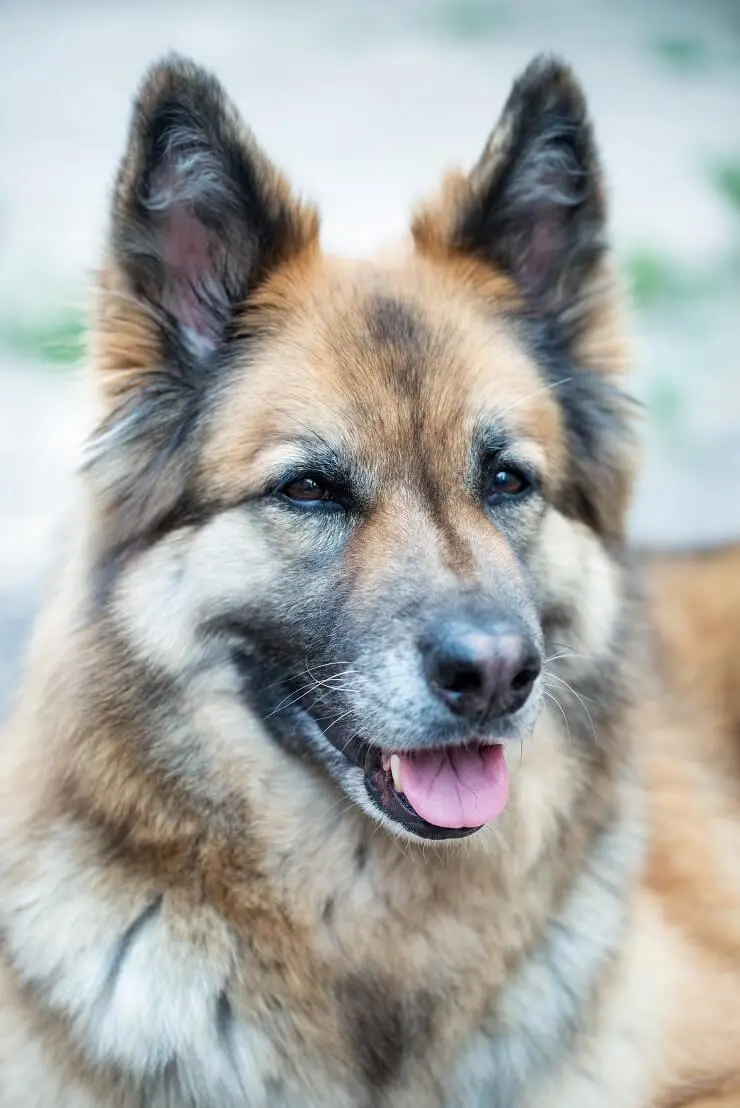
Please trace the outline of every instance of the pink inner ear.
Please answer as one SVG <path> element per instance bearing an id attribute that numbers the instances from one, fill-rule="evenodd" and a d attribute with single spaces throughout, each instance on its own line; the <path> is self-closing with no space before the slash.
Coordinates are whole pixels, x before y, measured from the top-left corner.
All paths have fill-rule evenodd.
<path id="1" fill-rule="evenodd" d="M 525 255 L 521 262 L 523 284 L 534 292 L 538 292 L 557 275 L 552 272 L 557 260 L 557 254 L 561 244 L 560 225 L 556 215 L 548 214 L 537 218 L 531 231 L 525 250 Z"/>
<path id="2" fill-rule="evenodd" d="M 185 335 L 200 353 L 215 349 L 221 339 L 225 291 L 215 272 L 211 235 L 190 206 L 184 202 L 174 202 L 164 217 L 160 228 L 162 260 L 166 275 L 166 282 L 163 298 L 166 309 L 180 324 Z"/>

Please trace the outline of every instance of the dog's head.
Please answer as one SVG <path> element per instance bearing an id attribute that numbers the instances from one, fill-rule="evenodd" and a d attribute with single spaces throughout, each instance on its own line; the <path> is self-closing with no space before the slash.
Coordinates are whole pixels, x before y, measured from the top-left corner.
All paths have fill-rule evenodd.
<path id="1" fill-rule="evenodd" d="M 170 58 L 150 72 L 141 90 L 116 188 L 109 251 L 102 275 L 93 337 L 96 376 L 106 410 L 88 459 L 98 602 L 132 651 L 185 686 L 195 673 L 220 673 L 220 695 L 231 698 L 248 724 L 233 739 L 289 760 L 292 770 L 335 785 L 387 828 L 418 838 L 456 838 L 499 816 L 508 798 L 507 750 L 531 734 L 549 696 L 558 699 L 557 656 L 565 656 L 574 683 L 610 654 L 619 615 L 618 567 L 634 454 L 627 401 L 619 386 L 625 355 L 606 244 L 603 186 L 583 96 L 568 68 L 554 60 L 536 59 L 517 82 L 480 160 L 470 174 L 449 177 L 438 200 L 416 215 L 409 250 L 389 262 L 349 263 L 321 254 L 316 213 L 296 200 L 211 77 L 187 62 Z"/>

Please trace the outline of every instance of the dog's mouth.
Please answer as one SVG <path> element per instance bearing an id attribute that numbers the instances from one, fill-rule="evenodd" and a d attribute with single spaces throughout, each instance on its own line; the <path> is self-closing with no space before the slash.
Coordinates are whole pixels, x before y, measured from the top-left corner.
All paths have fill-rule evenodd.
<path id="1" fill-rule="evenodd" d="M 507 804 L 509 787 L 508 770 L 502 745 L 471 744 L 463 746 L 431 749 L 409 753 L 385 753 L 371 747 L 365 766 L 365 786 L 372 801 L 386 815 L 417 835 L 431 839 L 457 838 L 470 835 L 501 814 Z"/>
<path id="2" fill-rule="evenodd" d="M 306 749 L 296 739 L 308 727 L 314 742 L 329 742 L 348 764 L 361 770 L 367 795 L 378 812 L 414 835 L 427 840 L 453 839 L 469 836 L 500 816 L 507 804 L 509 791 L 508 768 L 502 743 L 481 740 L 408 751 L 388 750 L 336 722 L 324 727 L 327 709 L 307 696 L 292 694 L 281 685 L 271 683 L 271 698 L 255 697 L 254 704 L 286 746 L 297 754 Z"/>
<path id="3" fill-rule="evenodd" d="M 363 770 L 366 791 L 376 808 L 384 815 L 420 838 L 441 840 L 469 836 L 502 813 L 508 801 L 509 785 L 508 769 L 502 744 L 477 743 L 404 752 L 389 752 L 356 737 L 339 743 L 335 736 L 327 735 L 350 762 Z"/>

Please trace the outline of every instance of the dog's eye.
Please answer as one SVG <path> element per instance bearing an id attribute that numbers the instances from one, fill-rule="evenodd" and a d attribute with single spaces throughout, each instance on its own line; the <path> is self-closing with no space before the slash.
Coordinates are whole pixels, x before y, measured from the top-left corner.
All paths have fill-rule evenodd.
<path id="1" fill-rule="evenodd" d="M 531 482 L 523 473 L 514 467 L 499 464 L 491 466 L 485 477 L 484 486 L 484 498 L 488 504 L 494 504 L 502 500 L 523 496 L 531 487 Z"/>
<path id="2" fill-rule="evenodd" d="M 305 475 L 283 485 L 280 489 L 281 494 L 292 501 L 305 504 L 315 504 L 321 502 L 331 502 L 335 499 L 330 487 L 317 476 Z"/>

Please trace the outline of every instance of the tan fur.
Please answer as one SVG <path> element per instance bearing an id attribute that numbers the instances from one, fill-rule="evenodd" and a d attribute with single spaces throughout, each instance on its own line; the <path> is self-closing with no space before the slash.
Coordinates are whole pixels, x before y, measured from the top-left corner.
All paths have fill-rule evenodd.
<path id="1" fill-rule="evenodd" d="M 659 631 L 667 678 L 683 696 L 700 705 L 701 711 L 716 716 L 720 741 L 729 742 L 728 756 L 731 762 L 740 755 L 740 746 L 732 740 L 740 732 L 740 625 L 731 616 L 740 609 L 740 548 L 736 545 L 700 553 L 650 557 L 647 564 L 649 585 L 653 602 L 659 614 Z"/>
<path id="2" fill-rule="evenodd" d="M 389 262 L 347 262 L 321 254 L 313 213 L 296 202 L 229 109 L 217 138 L 243 152 L 267 231 L 284 234 L 233 311 L 228 363 L 188 362 L 223 340 L 206 307 L 183 299 L 176 265 L 162 294 L 192 347 L 183 360 L 187 391 L 167 360 L 170 331 L 155 303 L 159 271 L 146 267 L 167 219 L 146 225 L 147 254 L 124 241 L 149 148 L 136 131 L 117 187 L 114 243 L 100 282 L 91 361 L 104 414 L 91 444 L 71 550 L 35 636 L 18 702 L 0 745 L 0 1108 L 485 1108 L 732 1108 L 740 1103 L 740 668 L 740 547 L 699 556 L 649 557 L 641 574 L 621 536 L 635 463 L 625 400 L 607 393 L 620 439 L 594 492 L 555 379 L 547 379 L 518 316 L 532 307 L 512 276 L 455 240 L 469 204 L 478 201 L 513 143 L 515 100 L 472 175 L 455 178 L 414 224 L 412 245 Z M 246 698 L 234 657 L 243 621 L 270 617 L 284 629 L 318 625 L 336 593 L 346 598 L 360 642 L 380 609 L 392 603 L 383 632 L 341 677 L 378 745 L 397 716 L 411 729 L 421 697 L 408 664 L 413 619 L 437 597 L 524 598 L 542 615 L 547 654 L 541 702 L 528 735 L 506 746 L 512 793 L 504 813 L 467 839 L 436 843 L 401 835 L 350 777 L 346 789 L 325 765 L 285 748 L 262 713 Z M 270 485 L 305 445 L 339 442 L 372 487 L 372 506 L 338 548 L 339 521 L 318 525 L 269 508 Z M 608 258 L 591 271 L 575 304 L 563 277 L 554 311 L 564 314 L 572 369 L 620 386 L 627 346 Z M 541 476 L 542 492 L 502 518 L 485 515 L 467 476 L 476 429 L 492 421 Z M 143 119 L 164 93 L 221 101 L 181 63 L 155 72 L 139 104 Z M 168 421 L 181 402 L 195 430 L 172 443 Z M 559 67 L 549 81 L 583 113 L 573 80 Z M 193 410 L 204 368 L 224 376 Z M 200 253 L 204 267 L 232 248 L 228 235 Z M 161 387 L 168 402 L 150 413 L 147 397 Z M 244 251 L 226 259 L 227 278 Z"/>

